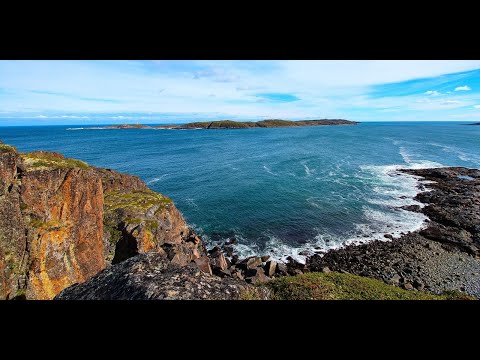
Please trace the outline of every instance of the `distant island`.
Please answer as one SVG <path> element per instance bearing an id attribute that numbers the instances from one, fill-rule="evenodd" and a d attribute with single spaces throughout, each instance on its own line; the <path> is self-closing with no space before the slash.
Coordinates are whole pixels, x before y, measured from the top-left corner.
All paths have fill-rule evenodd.
<path id="1" fill-rule="evenodd" d="M 102 129 L 232 129 L 255 128 L 276 128 L 289 127 L 312 126 L 322 126 L 345 125 L 355 125 L 359 122 L 340 119 L 303 120 L 295 121 L 275 119 L 270 119 L 254 122 L 239 122 L 230 120 L 226 120 L 202 122 L 195 122 L 178 125 L 169 125 L 151 126 L 139 124 L 128 124 L 114 125 L 102 127 Z"/>
<path id="2" fill-rule="evenodd" d="M 480 125 L 480 122 L 477 123 L 467 124 L 465 125 Z"/>

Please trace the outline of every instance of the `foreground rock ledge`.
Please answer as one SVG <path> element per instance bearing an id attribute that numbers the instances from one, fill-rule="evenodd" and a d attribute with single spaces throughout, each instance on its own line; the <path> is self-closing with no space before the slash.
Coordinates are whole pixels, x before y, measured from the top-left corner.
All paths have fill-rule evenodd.
<path id="1" fill-rule="evenodd" d="M 202 299 L 217 300 L 239 300 L 247 297 L 251 292 L 255 292 L 257 298 L 268 299 L 268 291 L 264 289 L 258 289 L 242 281 L 228 278 L 223 279 L 203 272 L 193 263 L 183 267 L 171 262 L 165 257 L 157 253 L 147 253 L 135 256 L 121 263 L 105 269 L 85 283 L 74 285 L 64 290 L 54 298 L 58 300 L 188 300 Z"/>

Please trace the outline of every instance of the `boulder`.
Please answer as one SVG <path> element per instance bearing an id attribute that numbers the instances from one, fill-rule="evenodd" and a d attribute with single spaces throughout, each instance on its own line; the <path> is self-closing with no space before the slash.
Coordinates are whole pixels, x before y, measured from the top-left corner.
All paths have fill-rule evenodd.
<path id="1" fill-rule="evenodd" d="M 277 265 L 277 264 L 275 261 L 271 260 L 269 262 L 268 260 L 264 267 L 265 273 L 267 276 L 272 277 L 275 273 Z"/>
<path id="2" fill-rule="evenodd" d="M 207 256 L 203 256 L 201 257 L 194 260 L 194 261 L 199 269 L 205 273 L 212 275 L 212 270 L 210 264 L 210 260 Z"/>

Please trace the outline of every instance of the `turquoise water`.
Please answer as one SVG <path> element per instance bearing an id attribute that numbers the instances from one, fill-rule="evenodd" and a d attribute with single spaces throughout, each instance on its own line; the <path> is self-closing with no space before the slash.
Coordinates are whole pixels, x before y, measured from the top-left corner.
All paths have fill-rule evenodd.
<path id="1" fill-rule="evenodd" d="M 68 126 L 32 127 L 0 127 L 0 140 L 16 146 L 21 152 L 40 149 L 62 152 L 67 156 L 81 159 L 93 165 L 110 168 L 139 176 L 153 189 L 171 197 L 188 222 L 212 245 L 234 236 L 238 241 L 237 250 L 245 256 L 256 253 L 267 254 L 280 259 L 290 255 L 302 261 L 305 253 L 337 247 L 345 243 L 385 237 L 386 232 L 395 236 L 421 227 L 425 219 L 422 215 L 399 209 L 401 205 L 416 204 L 412 199 L 417 192 L 418 179 L 399 174 L 397 168 L 417 168 L 439 166 L 463 166 L 480 168 L 480 126 L 467 126 L 457 123 L 363 123 L 356 126 L 339 126 L 266 129 L 216 130 L 67 130 Z"/>

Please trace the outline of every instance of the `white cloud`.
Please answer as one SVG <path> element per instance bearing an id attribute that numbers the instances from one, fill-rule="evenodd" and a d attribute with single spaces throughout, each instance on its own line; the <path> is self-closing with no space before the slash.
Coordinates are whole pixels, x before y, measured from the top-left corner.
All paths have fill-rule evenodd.
<path id="1" fill-rule="evenodd" d="M 42 119 L 46 119 L 50 117 L 43 115 L 37 115 L 39 116 L 34 116 L 34 118 Z"/>
<path id="2" fill-rule="evenodd" d="M 466 86 L 460 86 L 455 88 L 454 91 L 470 91 L 471 89 L 470 87 L 465 85 Z"/>
<path id="3" fill-rule="evenodd" d="M 436 96 L 441 95 L 441 93 L 437 91 L 433 90 L 433 92 L 431 89 L 430 91 L 426 91 L 425 94 L 428 95 Z"/>
<path id="4" fill-rule="evenodd" d="M 473 107 L 477 109 L 480 109 L 480 105 L 474 105 Z"/>

